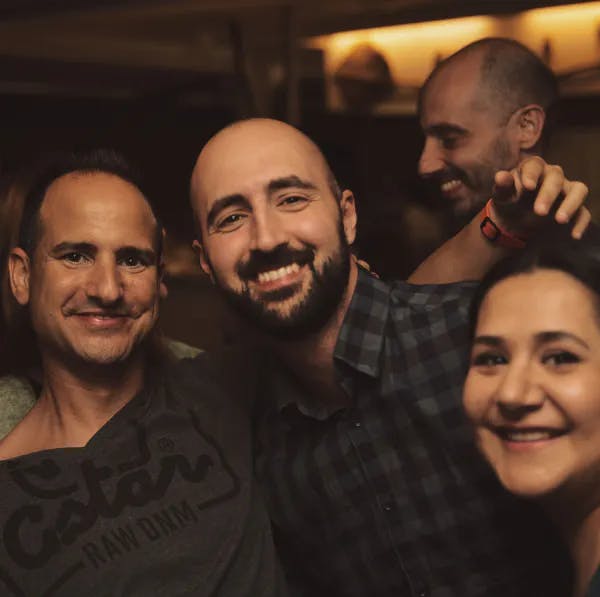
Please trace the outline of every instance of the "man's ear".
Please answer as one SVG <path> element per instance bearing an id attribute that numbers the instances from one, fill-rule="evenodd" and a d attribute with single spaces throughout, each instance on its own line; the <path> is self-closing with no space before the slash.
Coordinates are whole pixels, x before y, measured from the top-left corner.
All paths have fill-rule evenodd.
<path id="1" fill-rule="evenodd" d="M 8 262 L 8 273 L 11 290 L 16 300 L 20 305 L 24 306 L 29 303 L 30 295 L 31 261 L 27 253 L 22 248 L 15 248 L 10 251 Z"/>
<path id="2" fill-rule="evenodd" d="M 163 227 L 161 231 L 162 240 L 163 254 L 158 265 L 159 285 L 159 295 L 160 299 L 166 299 L 168 296 L 168 289 L 164 280 L 165 267 L 164 256 L 164 248 L 166 245 L 166 229 Z"/>
<path id="3" fill-rule="evenodd" d="M 192 247 L 197 256 L 201 267 L 205 274 L 209 276 L 212 282 L 214 282 L 214 279 L 211 268 L 206 258 L 204 248 L 200 242 L 195 239 L 192 244 Z"/>
<path id="4" fill-rule="evenodd" d="M 351 246 L 354 242 L 356 237 L 357 215 L 354 194 L 349 190 L 344 190 L 340 202 L 340 207 L 343 226 L 347 242 Z"/>
<path id="5" fill-rule="evenodd" d="M 159 284 L 159 299 L 166 299 L 168 296 L 168 288 L 164 280 L 165 264 L 162 259 L 158 266 Z"/>
<path id="6" fill-rule="evenodd" d="M 527 151 L 533 149 L 539 142 L 541 138 L 546 117 L 544 109 L 540 105 L 532 104 L 521 108 L 515 113 L 519 146 L 520 150 Z"/>

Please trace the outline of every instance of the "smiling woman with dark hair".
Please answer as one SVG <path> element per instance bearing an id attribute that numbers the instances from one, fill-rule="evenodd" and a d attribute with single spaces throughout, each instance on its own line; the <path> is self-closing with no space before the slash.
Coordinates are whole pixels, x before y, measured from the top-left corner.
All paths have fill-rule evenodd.
<path id="1" fill-rule="evenodd" d="M 540 246 L 498 265 L 484 280 L 473 303 L 473 345 L 470 366 L 464 389 L 464 406 L 474 425 L 478 445 L 503 485 L 514 494 L 539 502 L 558 526 L 570 550 L 575 568 L 574 597 L 600 597 L 600 253 L 597 248 L 567 242 L 550 246 Z"/>

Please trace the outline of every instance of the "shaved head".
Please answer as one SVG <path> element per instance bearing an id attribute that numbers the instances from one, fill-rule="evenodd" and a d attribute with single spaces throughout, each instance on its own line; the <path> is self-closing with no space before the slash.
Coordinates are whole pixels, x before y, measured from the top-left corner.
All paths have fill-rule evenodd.
<path id="1" fill-rule="evenodd" d="M 554 75 L 535 54 L 519 43 L 509 39 L 486 38 L 468 45 L 440 63 L 429 76 L 421 90 L 419 98 L 419 117 L 425 140 L 419 163 L 419 174 L 427 183 L 433 195 L 440 199 L 440 204 L 462 224 L 481 209 L 493 191 L 495 173 L 499 170 L 514 168 L 524 156 L 543 153 L 552 125 L 554 107 L 557 100 L 557 87 Z"/>
<path id="2" fill-rule="evenodd" d="M 250 153 L 254 153 L 259 145 L 274 142 L 288 147 L 292 146 L 309 158 L 320 168 L 326 177 L 331 192 L 336 200 L 341 199 L 341 188 L 321 150 L 309 137 L 296 128 L 284 122 L 273 119 L 263 118 L 254 118 L 235 122 L 218 132 L 205 144 L 198 157 L 191 178 L 191 189 L 190 200 L 196 223 L 202 221 L 197 207 L 206 200 L 208 188 L 212 182 L 204 177 L 205 172 L 232 154 L 233 150 L 243 154 L 244 150 Z M 200 239 L 203 231 L 196 226 Z"/>
<path id="3" fill-rule="evenodd" d="M 536 55 L 523 45 L 514 40 L 502 38 L 483 38 L 464 47 L 441 62 L 431 73 L 421 89 L 419 101 L 419 111 L 430 86 L 441 76 L 453 70 L 474 66 L 473 72 L 477 74 L 479 93 L 476 107 L 488 109 L 500 122 L 504 121 L 517 109 L 532 103 L 541 106 L 547 114 L 552 112 L 558 99 L 558 88 L 556 79 L 552 71 Z"/>

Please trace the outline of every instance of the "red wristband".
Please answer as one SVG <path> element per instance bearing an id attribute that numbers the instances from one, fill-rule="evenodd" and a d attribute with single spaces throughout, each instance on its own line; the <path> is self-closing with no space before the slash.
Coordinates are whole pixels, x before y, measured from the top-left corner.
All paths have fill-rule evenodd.
<path id="1" fill-rule="evenodd" d="M 489 242 L 505 248 L 514 249 L 523 249 L 526 245 L 526 240 L 510 232 L 505 230 L 496 224 L 491 218 L 491 207 L 492 199 L 489 199 L 481 213 L 482 218 L 480 228 L 483 235 Z"/>

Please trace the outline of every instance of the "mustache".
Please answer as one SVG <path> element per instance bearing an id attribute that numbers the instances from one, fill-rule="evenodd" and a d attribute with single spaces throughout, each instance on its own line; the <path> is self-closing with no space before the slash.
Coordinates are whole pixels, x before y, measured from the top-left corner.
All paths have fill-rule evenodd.
<path id="1" fill-rule="evenodd" d="M 257 278 L 259 273 L 276 269 L 289 265 L 293 263 L 297 263 L 301 266 L 313 261 L 315 253 L 315 249 L 311 246 L 307 246 L 301 249 L 295 249 L 288 246 L 290 245 L 281 245 L 268 252 L 257 250 L 253 251 L 247 261 L 238 265 L 236 271 L 240 278 L 248 280 Z"/>

